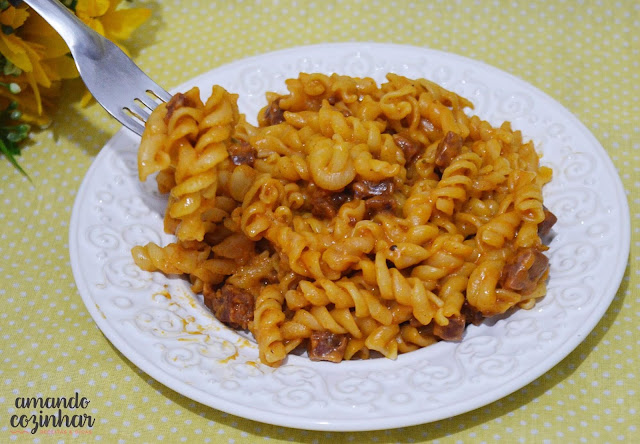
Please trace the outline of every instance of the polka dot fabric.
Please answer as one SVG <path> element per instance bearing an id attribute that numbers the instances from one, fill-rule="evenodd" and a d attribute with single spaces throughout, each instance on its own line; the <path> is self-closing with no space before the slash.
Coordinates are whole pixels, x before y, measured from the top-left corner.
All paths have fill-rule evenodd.
<path id="1" fill-rule="evenodd" d="M 120 128 L 97 103 L 83 109 L 76 105 L 82 94 L 80 81 L 67 82 L 53 126 L 34 134 L 19 160 L 32 179 L 21 177 L 4 158 L 0 158 L 0 297 L 3 302 L 0 317 L 0 442 L 211 442 L 215 443 L 296 442 L 541 442 L 634 442 L 639 427 L 640 305 L 640 181 L 640 78 L 640 4 L 633 1 L 386 1 L 196 1 L 133 1 L 154 11 L 151 19 L 137 31 L 128 45 L 139 65 L 167 89 L 220 65 L 252 55 L 298 45 L 346 41 L 371 41 L 417 45 L 452 52 L 485 62 L 520 77 L 557 99 L 588 127 L 608 151 L 625 185 L 631 209 L 632 241 L 628 269 L 612 305 L 596 328 L 575 351 L 541 378 L 501 400 L 457 417 L 419 426 L 371 432 L 337 433 L 302 431 L 262 424 L 213 410 L 169 390 L 136 368 L 105 339 L 85 309 L 72 277 L 68 251 L 68 228 L 73 202 L 83 176 L 99 150 Z M 16 407 L 16 397 L 70 397 L 76 390 L 91 402 L 83 412 L 96 419 L 89 435 L 16 434 L 9 418 L 27 411 Z"/>

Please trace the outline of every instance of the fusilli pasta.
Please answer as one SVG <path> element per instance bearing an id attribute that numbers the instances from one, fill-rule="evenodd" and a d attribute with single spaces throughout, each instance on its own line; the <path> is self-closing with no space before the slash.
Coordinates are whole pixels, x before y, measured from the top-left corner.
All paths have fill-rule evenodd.
<path id="1" fill-rule="evenodd" d="M 380 87 L 370 78 L 305 73 L 286 81 L 288 94 L 267 93 L 267 104 L 259 113 L 256 127 L 238 112 L 237 96 L 216 85 L 204 103 L 197 87 L 156 108 L 149 119 L 139 149 L 139 174 L 142 181 L 155 174 L 159 190 L 169 195 L 164 227 L 177 238 L 173 244 L 137 246 L 131 251 L 135 262 L 144 270 L 189 276 L 192 286 L 219 320 L 235 328 L 249 329 L 255 337 L 263 364 L 279 366 L 290 352 L 305 346 L 311 359 L 332 361 L 377 356 L 392 358 L 443 340 L 461 340 L 466 325 L 504 312 L 513 307 L 531 308 L 544 294 L 549 267 L 543 242 L 556 218 L 543 204 L 542 188 L 551 178 L 551 169 L 540 166 L 537 152 L 507 121 L 498 128 L 466 112 L 473 107 L 470 101 L 425 79 L 414 80 L 391 73 Z"/>

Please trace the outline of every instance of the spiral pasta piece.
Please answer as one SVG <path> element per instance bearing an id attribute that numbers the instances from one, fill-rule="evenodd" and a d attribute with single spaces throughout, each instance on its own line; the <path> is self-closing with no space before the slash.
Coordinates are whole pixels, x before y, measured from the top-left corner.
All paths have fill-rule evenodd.
<path id="1" fill-rule="evenodd" d="M 208 246 L 199 245 L 195 248 L 191 246 L 187 247 L 179 243 L 174 243 L 161 247 L 154 243 L 149 243 L 144 246 L 137 246 L 132 249 L 133 261 L 142 269 L 149 272 L 158 271 L 167 274 L 187 274 L 191 276 L 193 283 L 196 279 L 200 282 L 206 282 L 210 284 L 216 284 L 220 282 L 227 276 L 232 274 L 236 271 L 237 265 L 234 261 L 226 258 L 210 258 L 211 252 Z"/>
<path id="2" fill-rule="evenodd" d="M 284 298 L 282 294 L 276 286 L 269 286 L 261 292 L 256 301 L 253 323 L 251 327 L 252 332 L 258 343 L 260 354 L 260 359 L 265 363 L 271 366 L 280 366 L 286 355 L 286 350 L 282 335 L 280 331 L 280 325 L 285 321 L 285 316 L 282 310 L 282 305 Z"/>

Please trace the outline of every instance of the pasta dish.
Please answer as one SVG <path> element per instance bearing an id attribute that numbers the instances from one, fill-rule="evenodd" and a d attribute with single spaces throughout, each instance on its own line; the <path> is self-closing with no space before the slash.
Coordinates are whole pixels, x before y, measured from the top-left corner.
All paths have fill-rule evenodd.
<path id="1" fill-rule="evenodd" d="M 132 248 L 133 261 L 143 270 L 188 276 L 193 292 L 200 294 L 217 319 L 233 328 L 250 330 L 258 345 L 260 360 L 271 367 L 280 365 L 289 353 L 306 350 L 310 359 L 336 362 L 382 355 L 391 359 L 442 340 L 461 341 L 466 326 L 515 308 L 531 308 L 545 293 L 549 267 L 544 241 L 556 218 L 543 204 L 542 186 L 551 180 L 552 170 L 541 165 L 534 146 L 507 122 L 497 127 L 466 111 L 474 108 L 468 100 L 426 79 L 411 79 L 390 73 L 379 87 L 371 78 L 301 73 L 298 78 L 286 80 L 287 94 L 267 93 L 267 104 L 257 115 L 257 125 L 250 124 L 238 110 L 237 96 L 216 85 L 205 102 L 196 87 L 155 108 L 146 125 L 138 153 L 139 180 L 155 175 L 159 191 L 169 195 L 163 228 L 177 239 L 164 247 L 151 243 Z"/>

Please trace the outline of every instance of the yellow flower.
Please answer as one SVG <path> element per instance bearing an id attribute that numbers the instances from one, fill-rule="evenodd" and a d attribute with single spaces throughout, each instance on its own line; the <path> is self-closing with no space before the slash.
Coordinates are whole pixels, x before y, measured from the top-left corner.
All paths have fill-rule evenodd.
<path id="1" fill-rule="evenodd" d="M 19 96 L 14 96 L 4 88 L 0 88 L 0 96 L 5 98 L 4 102 L 11 100 L 17 100 L 20 104 L 23 111 L 23 120 L 43 125 L 49 123 L 49 118 L 44 114 L 42 93 L 48 97 L 54 95 L 59 86 L 54 84 L 62 79 L 77 77 L 78 73 L 72 60 L 66 55 L 69 51 L 64 42 L 50 26 L 36 14 L 32 14 L 28 10 L 11 6 L 0 13 L 0 24 L 13 32 L 8 33 L 0 32 L 0 53 L 22 72 L 17 76 L 3 77 L 2 81 L 6 83 L 15 83 L 19 85 L 22 92 Z"/>
<path id="2" fill-rule="evenodd" d="M 22 93 L 13 96 L 6 88 L 0 87 L 0 106 L 11 100 L 17 100 L 23 113 L 23 120 L 41 125 L 47 125 L 50 121 L 43 106 L 51 103 L 59 91 L 59 80 L 79 77 L 74 61 L 69 55 L 69 49 L 61 37 L 39 15 L 27 9 L 10 6 L 0 13 L 0 25 L 11 28 L 13 32 L 8 34 L 0 30 L 0 53 L 22 72 L 17 76 L 3 76 L 0 72 L 0 82 L 15 83 L 20 86 Z M 131 8 L 117 9 L 122 0 L 78 0 L 75 13 L 87 25 L 116 44 L 128 54 L 121 41 L 130 37 L 134 30 L 150 17 L 151 10 L 143 8 Z M 82 99 L 81 104 L 86 105 L 92 96 L 87 92 Z"/>
<path id="3" fill-rule="evenodd" d="M 145 8 L 139 8 L 117 9 L 122 0 L 78 0 L 76 7 L 76 15 L 86 24 L 100 34 L 117 44 L 122 48 L 120 41 L 128 39 L 134 30 L 136 29 L 149 18 L 151 11 Z"/>
<path id="4" fill-rule="evenodd" d="M 69 55 L 69 50 L 65 42 L 53 28 L 43 19 L 38 14 L 32 13 L 20 29 L 20 34 L 24 40 L 39 45 L 44 48 L 42 61 L 44 69 L 50 74 L 49 78 L 54 81 L 78 77 L 78 72 L 74 61 Z"/>
<path id="5" fill-rule="evenodd" d="M 78 0 L 76 7 L 76 15 L 86 24 L 97 32 L 110 40 L 118 46 L 128 55 L 130 54 L 121 42 L 129 38 L 135 29 L 136 29 L 149 18 L 151 11 L 145 8 L 135 8 L 117 9 L 122 0 Z M 80 102 L 83 107 L 91 100 L 91 95 L 87 91 Z"/>
<path id="6" fill-rule="evenodd" d="M 20 152 L 20 144 L 28 135 L 30 125 L 14 122 L 19 119 L 24 122 L 44 126 L 50 123 L 51 119 L 46 112 L 53 107 L 60 94 L 61 80 L 78 77 L 78 72 L 64 40 L 38 15 L 26 6 L 14 7 L 3 1 L 0 9 L 0 112 L 3 121 L 0 131 L 0 155 L 4 155 L 19 171 L 26 175 L 15 158 Z M 151 11 L 143 8 L 118 9 L 122 0 L 75 0 L 75 15 L 90 27 L 120 47 L 124 52 L 128 53 L 122 42 L 130 37 L 134 30 L 150 17 Z M 84 105 L 92 98 L 88 91 L 80 102 Z"/>
<path id="7" fill-rule="evenodd" d="M 21 120 L 27 123 L 36 125 L 42 127 L 48 126 L 51 122 L 51 118 L 47 111 L 53 109 L 56 101 L 60 93 L 61 82 L 53 82 L 50 88 L 39 87 L 37 96 L 30 84 L 26 82 L 17 82 L 13 76 L 0 76 L 0 82 L 7 83 L 18 83 L 22 91 L 18 94 L 13 94 L 5 88 L 0 88 L 0 109 L 5 109 L 8 104 L 13 101 L 17 102 L 22 115 Z M 25 73 L 18 78 L 26 78 Z"/>

